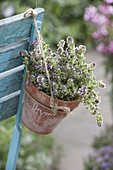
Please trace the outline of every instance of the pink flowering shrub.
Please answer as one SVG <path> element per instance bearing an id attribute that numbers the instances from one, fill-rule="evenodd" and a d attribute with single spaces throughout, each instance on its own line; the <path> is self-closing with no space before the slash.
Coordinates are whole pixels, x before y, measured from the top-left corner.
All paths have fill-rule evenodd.
<path id="1" fill-rule="evenodd" d="M 92 33 L 92 37 L 94 40 L 97 46 L 96 47 L 97 51 L 104 54 L 111 55 L 113 52 L 113 0 L 104 0 L 102 4 L 97 7 L 90 5 L 90 6 L 86 8 L 84 16 L 84 20 L 85 20 L 92 24 L 94 29 L 94 31 Z"/>

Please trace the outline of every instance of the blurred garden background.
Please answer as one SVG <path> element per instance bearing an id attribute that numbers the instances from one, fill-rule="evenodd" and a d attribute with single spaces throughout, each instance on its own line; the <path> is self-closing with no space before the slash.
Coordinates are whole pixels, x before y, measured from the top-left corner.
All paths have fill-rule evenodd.
<path id="1" fill-rule="evenodd" d="M 19 158 L 17 164 L 17 170 L 46 170 L 44 169 L 50 170 L 113 170 L 113 129 L 112 124 L 113 120 L 113 100 L 113 51 L 113 0 L 43 0 L 28 0 L 24 1 L 20 0 L 0 0 L 0 19 L 12 16 L 24 12 L 29 8 L 43 7 L 46 10 L 45 17 L 43 24 L 42 33 L 45 41 L 55 48 L 55 46 L 60 39 L 63 39 L 70 35 L 74 37 L 77 45 L 84 44 L 87 48 L 86 58 L 89 63 L 95 61 L 97 64 L 97 69 L 96 74 L 98 79 L 103 79 L 107 86 L 106 90 L 100 91 L 102 97 L 102 101 L 100 106 L 103 113 L 104 123 L 103 128 L 98 128 L 92 118 L 82 105 L 77 108 L 77 110 L 58 127 L 53 134 L 46 136 L 34 134 L 23 127 L 23 135 L 20 150 Z M 0 170 L 4 170 L 6 162 L 8 149 L 12 131 L 14 124 L 14 117 L 0 123 Z"/>

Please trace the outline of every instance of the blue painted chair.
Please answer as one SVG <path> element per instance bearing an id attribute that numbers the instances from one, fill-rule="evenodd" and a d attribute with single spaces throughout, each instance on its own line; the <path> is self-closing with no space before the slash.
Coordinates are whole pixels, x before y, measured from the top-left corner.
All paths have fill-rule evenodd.
<path id="1" fill-rule="evenodd" d="M 23 13 L 15 16 L 6 19 L 0 20 L 0 121 L 2 121 L 16 114 L 16 120 L 9 149 L 8 157 L 6 165 L 6 170 L 15 170 L 16 168 L 16 162 L 18 158 L 18 155 L 21 137 L 22 132 L 21 127 L 21 120 L 23 104 L 24 85 L 24 81 L 22 78 L 23 71 L 24 67 L 23 63 L 22 58 L 18 56 L 18 52 L 22 50 L 27 50 L 32 41 L 35 39 L 36 35 L 33 23 L 33 21 L 32 17 L 26 18 L 23 17 Z M 38 13 L 36 17 L 36 19 L 39 31 L 41 29 L 44 16 L 44 9 L 42 8 L 38 8 L 36 9 Z"/>

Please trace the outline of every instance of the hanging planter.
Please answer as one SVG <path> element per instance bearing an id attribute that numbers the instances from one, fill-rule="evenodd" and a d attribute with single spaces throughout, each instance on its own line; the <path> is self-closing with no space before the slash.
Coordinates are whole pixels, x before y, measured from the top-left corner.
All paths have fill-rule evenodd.
<path id="1" fill-rule="evenodd" d="M 79 105 L 80 101 L 66 101 L 55 99 L 55 101 L 54 102 L 58 104 L 56 105 L 60 107 L 55 110 L 50 107 L 51 103 L 51 97 L 47 95 L 41 91 L 38 90 L 31 82 L 27 81 L 27 83 L 25 86 L 25 93 L 23 115 L 23 122 L 26 127 L 32 131 L 36 133 L 42 134 L 46 134 L 51 133 L 54 129 L 69 113 L 71 111 L 77 107 Z"/>
<path id="2" fill-rule="evenodd" d="M 96 121 L 98 126 L 102 126 L 102 121 L 103 119 L 98 106 L 100 102 L 100 97 L 94 88 L 100 87 L 104 88 L 105 84 L 101 81 L 97 81 L 94 74 L 96 63 L 89 63 L 91 64 L 86 63 L 84 54 L 86 50 L 85 46 L 81 45 L 78 47 L 75 46 L 75 43 L 73 38 L 69 36 L 66 40 L 60 40 L 57 46 L 56 52 L 53 52 L 49 45 L 44 42 L 37 28 L 37 26 L 34 19 L 34 22 L 37 34 L 38 34 L 37 39 L 30 47 L 30 51 L 21 51 L 20 54 L 23 58 L 25 66 L 26 73 L 25 94 L 23 114 L 23 121 L 24 125 L 34 132 L 42 134 L 47 134 L 53 131 L 54 128 L 73 110 L 78 106 L 80 102 L 83 102 L 86 107 L 86 109 L 90 110 L 91 114 L 96 116 Z"/>

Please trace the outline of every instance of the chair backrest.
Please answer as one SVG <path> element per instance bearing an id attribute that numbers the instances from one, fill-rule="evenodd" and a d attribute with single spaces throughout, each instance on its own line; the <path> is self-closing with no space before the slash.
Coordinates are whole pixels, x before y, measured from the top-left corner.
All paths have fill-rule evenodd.
<path id="1" fill-rule="evenodd" d="M 19 51 L 28 49 L 28 45 L 34 40 L 35 36 L 35 30 L 33 25 L 33 21 L 32 17 L 28 18 L 24 18 L 22 14 L 5 19 L 1 20 L 0 21 L 0 121 L 4 120 L 16 114 L 18 105 L 20 91 L 22 80 L 22 76 L 24 67 L 22 63 L 22 58 L 18 56 Z M 42 8 L 37 8 L 38 15 L 36 17 L 37 22 L 39 31 L 41 29 L 42 23 L 44 16 L 44 9 Z"/>

